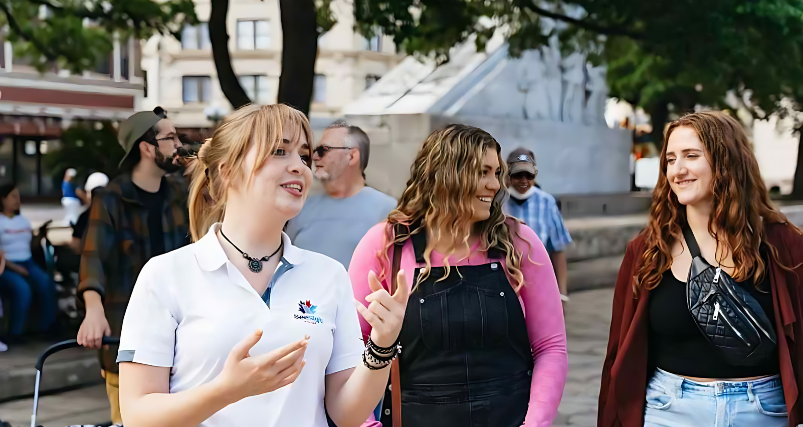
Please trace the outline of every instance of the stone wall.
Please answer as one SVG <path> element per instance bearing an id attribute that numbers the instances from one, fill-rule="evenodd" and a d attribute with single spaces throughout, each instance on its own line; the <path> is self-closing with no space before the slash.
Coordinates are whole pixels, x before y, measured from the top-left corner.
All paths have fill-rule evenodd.
<path id="1" fill-rule="evenodd" d="M 398 198 L 401 194 L 409 177 L 410 167 L 421 144 L 432 131 L 451 123 L 463 123 L 479 127 L 487 131 L 501 143 L 504 157 L 512 150 L 518 147 L 527 147 L 535 153 L 539 169 L 538 181 L 544 190 L 556 195 L 571 194 L 609 194 L 629 192 L 629 163 L 630 135 L 627 130 L 609 129 L 603 126 L 590 126 L 557 122 L 478 117 L 461 117 L 424 114 L 406 114 L 408 115 L 347 116 L 348 120 L 353 124 L 361 127 L 371 138 L 371 153 L 366 175 L 369 183 L 372 187 Z"/>
<path id="2" fill-rule="evenodd" d="M 574 243 L 567 251 L 567 258 L 569 262 L 575 262 L 624 254 L 627 243 L 633 238 L 646 226 L 648 218 L 646 215 L 626 216 L 582 218 L 566 220 L 566 225 L 570 232 Z M 803 205 L 781 206 L 782 211 L 792 223 L 799 227 L 803 227 Z"/>

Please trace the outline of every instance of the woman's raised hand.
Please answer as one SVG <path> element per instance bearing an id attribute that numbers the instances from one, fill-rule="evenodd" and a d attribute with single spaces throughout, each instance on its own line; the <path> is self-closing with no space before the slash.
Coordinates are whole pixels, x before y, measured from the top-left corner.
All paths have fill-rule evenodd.
<path id="1" fill-rule="evenodd" d="M 372 326 L 371 339 L 378 347 L 389 347 L 395 344 L 399 336 L 402 326 L 408 300 L 410 293 L 404 271 L 400 270 L 397 276 L 397 289 L 392 296 L 384 289 L 373 271 L 369 271 L 368 278 L 369 286 L 373 292 L 365 298 L 369 304 L 367 308 L 362 304 L 357 304 L 358 313 Z"/>

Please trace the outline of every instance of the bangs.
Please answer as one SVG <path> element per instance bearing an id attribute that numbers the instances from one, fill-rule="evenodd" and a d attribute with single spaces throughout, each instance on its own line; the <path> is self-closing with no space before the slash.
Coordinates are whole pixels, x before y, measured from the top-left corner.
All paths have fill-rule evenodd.
<path id="1" fill-rule="evenodd" d="M 307 138 L 308 153 L 311 157 L 311 148 L 312 132 L 305 115 L 299 111 L 285 105 L 262 106 L 260 112 L 254 117 L 253 130 L 249 143 L 246 148 L 246 153 L 250 148 L 251 144 L 258 144 L 257 158 L 248 180 L 249 182 L 255 174 L 284 142 L 284 131 L 288 129 L 291 139 L 289 144 L 293 147 L 302 142 L 302 135 Z"/>

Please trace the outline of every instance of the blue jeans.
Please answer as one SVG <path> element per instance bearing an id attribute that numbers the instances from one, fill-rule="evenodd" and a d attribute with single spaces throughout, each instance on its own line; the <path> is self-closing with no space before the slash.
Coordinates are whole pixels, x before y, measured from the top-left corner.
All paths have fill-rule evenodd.
<path id="1" fill-rule="evenodd" d="M 5 271 L 0 276 L 0 292 L 4 297 L 8 297 L 11 303 L 11 318 L 10 335 L 15 336 L 21 335 L 33 301 L 33 296 L 36 295 L 39 305 L 37 331 L 46 332 L 56 319 L 57 309 L 57 300 L 55 284 L 51 278 L 30 259 L 26 261 L 13 263 L 25 268 L 30 273 L 26 278 L 6 267 Z"/>
<path id="2" fill-rule="evenodd" d="M 720 427 L 788 427 L 788 420 L 781 379 L 778 375 L 751 381 L 719 381 L 707 383 L 696 382 L 658 369 L 648 384 L 646 398 L 645 427 L 693 427 L 701 426 Z"/>

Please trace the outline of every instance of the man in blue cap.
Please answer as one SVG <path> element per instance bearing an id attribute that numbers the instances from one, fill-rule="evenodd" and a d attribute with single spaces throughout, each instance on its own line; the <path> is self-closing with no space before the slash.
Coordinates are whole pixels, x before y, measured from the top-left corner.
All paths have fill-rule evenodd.
<path id="1" fill-rule="evenodd" d="M 77 336 L 78 343 L 88 348 L 101 349 L 101 361 L 112 411 L 112 422 L 122 424 L 119 408 L 119 394 L 116 358 L 117 348 L 100 348 L 103 336 L 119 336 L 125 311 L 139 272 L 149 259 L 189 244 L 189 221 L 186 190 L 176 179 L 168 175 L 181 169 L 176 161 L 181 144 L 174 126 L 162 108 L 158 107 L 154 110 L 136 113 L 119 125 L 118 139 L 126 153 L 120 164 L 121 174 L 109 183 L 99 197 L 93 198 L 81 261 L 80 280 L 77 298 L 85 304 L 86 314 Z"/>

